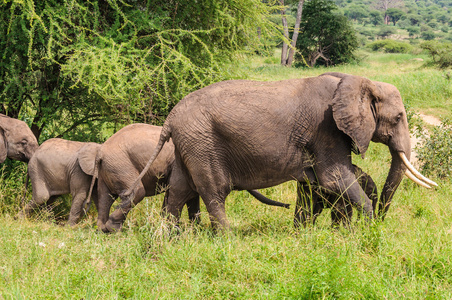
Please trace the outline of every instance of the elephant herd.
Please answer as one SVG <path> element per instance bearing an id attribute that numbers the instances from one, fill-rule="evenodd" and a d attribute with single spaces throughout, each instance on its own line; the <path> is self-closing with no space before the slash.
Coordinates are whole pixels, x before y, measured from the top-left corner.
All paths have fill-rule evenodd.
<path id="1" fill-rule="evenodd" d="M 297 198 L 294 221 L 295 226 L 315 221 L 317 215 L 326 207 L 330 207 L 333 224 L 348 223 L 352 216 L 352 207 L 363 213 L 366 219 L 384 218 L 394 194 L 404 175 L 423 186 L 430 187 L 437 184 L 423 176 L 409 163 L 411 148 L 407 118 L 399 91 L 392 85 L 342 73 L 326 73 L 316 77 L 269 82 L 234 80 L 216 83 L 189 94 L 173 108 L 162 127 L 143 124 L 132 124 L 121 129 L 102 144 L 77 142 L 54 138 L 46 141 L 39 146 L 31 131 L 25 123 L 2 115 L 0 119 L 0 163 L 7 157 L 28 162 L 28 173 L 32 186 L 33 196 L 20 213 L 27 217 L 40 205 L 53 201 L 57 196 L 70 193 L 73 197 L 68 224 L 75 225 L 93 199 L 98 212 L 98 228 L 105 232 L 120 231 L 129 211 L 145 197 L 165 192 L 162 210 L 173 222 L 178 223 L 183 206 L 187 206 L 190 220 L 197 222 L 202 198 L 214 229 L 227 229 L 229 225 L 225 211 L 225 199 L 232 190 L 246 190 L 257 199 L 265 204 L 289 207 L 265 197 L 256 190 L 266 188 L 291 180 L 297 180 Z M 388 175 L 379 199 L 376 185 L 370 176 L 351 162 L 351 152 L 364 156 L 371 140 L 388 146 L 392 159 Z M 112 205 L 119 196 L 121 203 L 110 213 Z"/>

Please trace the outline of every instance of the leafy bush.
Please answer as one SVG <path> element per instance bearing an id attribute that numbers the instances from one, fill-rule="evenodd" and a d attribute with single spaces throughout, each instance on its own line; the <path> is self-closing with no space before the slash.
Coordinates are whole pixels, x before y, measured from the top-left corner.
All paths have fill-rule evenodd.
<path id="1" fill-rule="evenodd" d="M 431 56 L 434 64 L 440 68 L 444 69 L 452 66 L 452 43 L 448 42 L 431 41 L 425 42 L 420 45 L 421 48 L 427 50 Z"/>
<path id="2" fill-rule="evenodd" d="M 373 42 L 367 45 L 366 47 L 369 48 L 374 51 L 378 51 L 381 50 L 387 53 L 406 53 L 410 52 L 413 48 L 411 45 L 406 43 L 388 39 L 384 40 L 381 40 Z"/>
<path id="3" fill-rule="evenodd" d="M 420 28 L 415 26 L 412 26 L 405 29 L 408 31 L 410 37 L 412 37 L 419 34 L 420 32 Z"/>
<path id="4" fill-rule="evenodd" d="M 432 31 L 423 31 L 421 34 L 421 38 L 425 40 L 431 40 L 435 39 L 436 36 L 434 32 Z"/>
<path id="5" fill-rule="evenodd" d="M 437 175 L 440 178 L 446 178 L 452 176 L 452 124 L 450 120 L 447 120 L 439 126 L 435 126 L 430 134 L 424 133 L 422 127 L 418 127 L 417 135 L 421 137 L 422 145 L 416 148 L 418 159 L 422 169 L 427 174 Z"/>
<path id="6" fill-rule="evenodd" d="M 377 31 L 377 36 L 384 38 L 385 38 L 391 35 L 396 33 L 398 31 L 392 26 L 382 26 L 378 32 Z"/>

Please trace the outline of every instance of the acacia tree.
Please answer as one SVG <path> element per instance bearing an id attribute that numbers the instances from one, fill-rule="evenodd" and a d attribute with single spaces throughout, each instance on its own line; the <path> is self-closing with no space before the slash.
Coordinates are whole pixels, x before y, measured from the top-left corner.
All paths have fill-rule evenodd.
<path id="1" fill-rule="evenodd" d="M 313 66 L 317 64 L 322 64 L 326 66 L 349 62 L 355 59 L 354 52 L 358 45 L 356 34 L 348 19 L 344 16 L 337 13 L 337 7 L 332 0 L 311 0 L 305 3 L 303 17 L 300 26 L 301 33 L 297 42 L 297 48 L 302 56 L 306 58 L 309 66 Z"/>
<path id="2" fill-rule="evenodd" d="M 287 66 L 291 66 L 294 60 L 295 50 L 300 28 L 300 22 L 301 22 L 304 0 L 298 0 L 297 14 L 292 37 L 291 40 L 289 36 L 289 31 L 288 24 L 286 16 L 286 8 L 284 5 L 284 0 L 280 0 L 281 8 L 282 21 L 283 27 L 283 33 L 286 40 L 290 41 L 290 50 L 288 44 L 283 40 L 281 56 L 281 64 Z"/>
<path id="3" fill-rule="evenodd" d="M 406 15 L 402 10 L 395 8 L 390 8 L 386 11 L 386 15 L 389 16 L 390 20 L 392 21 L 394 26 L 395 26 L 398 21 Z"/>
<path id="4" fill-rule="evenodd" d="M 139 0 L 126 2 L 118 0 L 95 0 L 91 1 L 73 0 L 5 0 L 0 3 L 0 112 L 27 120 L 40 140 L 57 136 L 69 137 L 73 139 L 100 140 L 101 124 L 116 122 L 123 124 L 136 121 L 156 123 L 162 123 L 171 108 L 186 94 L 215 81 L 227 78 L 220 65 L 236 51 L 246 49 L 252 50 L 260 41 L 257 37 L 257 26 L 264 36 L 277 29 L 267 19 L 271 6 L 258 0 L 244 0 L 240 2 L 233 0 L 202 0 L 195 2 L 152 0 Z"/>
<path id="5" fill-rule="evenodd" d="M 389 8 L 397 8 L 403 6 L 404 3 L 403 0 L 374 0 L 374 6 L 377 7 L 375 8 L 384 12 L 384 24 L 387 25 L 388 25 L 390 21 L 389 18 L 390 18 L 388 14 L 386 13 Z"/>

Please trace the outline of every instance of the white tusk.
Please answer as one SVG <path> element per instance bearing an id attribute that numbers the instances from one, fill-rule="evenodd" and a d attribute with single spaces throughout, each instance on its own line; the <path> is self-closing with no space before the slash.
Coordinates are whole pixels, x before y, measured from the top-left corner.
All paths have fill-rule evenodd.
<path id="1" fill-rule="evenodd" d="M 435 182 L 427 178 L 417 171 L 411 164 L 408 160 L 406 156 L 403 152 L 399 152 L 399 155 L 405 165 L 413 175 L 417 177 L 419 179 L 429 184 L 430 185 L 439 186 Z"/>
<path id="2" fill-rule="evenodd" d="M 417 178 L 407 169 L 405 173 L 406 176 L 410 179 L 417 184 L 427 188 L 431 188 L 431 186 L 425 183 Z"/>

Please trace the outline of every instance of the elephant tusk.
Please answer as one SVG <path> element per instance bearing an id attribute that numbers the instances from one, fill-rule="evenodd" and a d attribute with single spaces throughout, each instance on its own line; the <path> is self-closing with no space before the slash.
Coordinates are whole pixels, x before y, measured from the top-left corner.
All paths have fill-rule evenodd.
<path id="1" fill-rule="evenodd" d="M 431 180 L 427 178 L 417 171 L 411 164 L 408 160 L 406 156 L 403 152 L 399 152 L 399 155 L 405 165 L 411 173 L 419 179 L 430 185 L 438 186 L 438 184 Z"/>
<path id="2" fill-rule="evenodd" d="M 405 173 L 406 176 L 410 179 L 417 184 L 427 188 L 431 188 L 431 186 L 425 183 L 417 178 L 407 169 Z"/>

